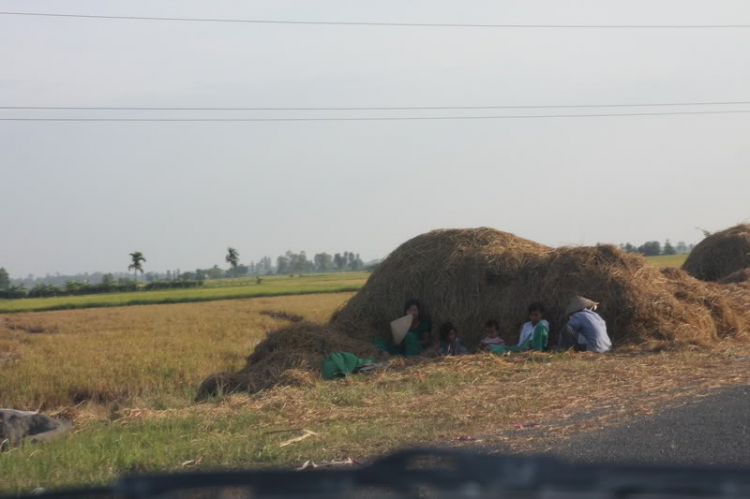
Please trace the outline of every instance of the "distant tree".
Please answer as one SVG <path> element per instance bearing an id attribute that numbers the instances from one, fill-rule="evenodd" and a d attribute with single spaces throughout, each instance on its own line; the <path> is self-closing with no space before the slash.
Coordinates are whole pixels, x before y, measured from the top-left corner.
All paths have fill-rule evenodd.
<path id="1" fill-rule="evenodd" d="M 638 252 L 646 256 L 657 256 L 661 254 L 661 244 L 657 241 L 651 241 L 647 242 L 638 248 Z"/>
<path id="2" fill-rule="evenodd" d="M 214 265 L 212 268 L 208 269 L 207 273 L 207 277 L 210 279 L 220 279 L 225 278 L 226 274 L 224 270 L 218 267 L 218 265 Z"/>
<path id="3" fill-rule="evenodd" d="M 293 266 L 293 272 L 300 274 L 308 272 L 310 267 L 310 263 L 307 259 L 306 252 L 302 250 L 300 253 L 295 255 Z"/>
<path id="4" fill-rule="evenodd" d="M 633 253 L 637 252 L 637 248 L 629 242 L 622 246 L 622 248 L 623 250 L 629 253 Z"/>
<path id="5" fill-rule="evenodd" d="M 127 268 L 134 271 L 135 282 L 137 287 L 137 280 L 138 282 L 137 275 L 140 271 L 142 275 L 143 273 L 142 262 L 146 262 L 146 260 L 142 253 L 138 251 L 136 251 L 130 254 L 131 260 L 132 263 Z"/>
<path id="6" fill-rule="evenodd" d="M 9 290 L 11 286 L 10 279 L 9 275 L 5 268 L 0 268 L 0 290 Z"/>
<path id="7" fill-rule="evenodd" d="M 261 258 L 256 266 L 256 274 L 271 274 L 273 270 L 271 257 L 266 256 Z"/>
<path id="8" fill-rule="evenodd" d="M 80 283 L 76 281 L 72 280 L 71 280 L 64 282 L 64 289 L 66 293 L 72 294 L 76 294 L 76 293 L 80 287 Z"/>
<path id="9" fill-rule="evenodd" d="M 277 257 L 277 262 L 276 273 L 282 275 L 280 274 L 285 274 L 289 272 L 290 268 L 290 261 L 288 257 L 289 256 L 281 255 Z"/>
<path id="10" fill-rule="evenodd" d="M 347 261 L 345 257 L 339 253 L 336 253 L 333 258 L 333 261 L 337 271 L 342 271 L 345 269 Z"/>
<path id="11" fill-rule="evenodd" d="M 355 271 L 360 271 L 364 269 L 364 263 L 361 259 L 358 253 L 351 262 L 350 265 L 350 270 Z"/>
<path id="12" fill-rule="evenodd" d="M 313 260 L 315 268 L 318 272 L 326 272 L 331 270 L 333 263 L 333 259 L 331 255 L 325 252 L 321 253 L 315 254 Z"/>
<path id="13" fill-rule="evenodd" d="M 124 290 L 133 290 L 137 289 L 137 280 L 134 280 L 128 277 L 122 277 L 117 279 L 117 288 Z"/>
<path id="14" fill-rule="evenodd" d="M 677 254 L 675 249 L 671 244 L 669 240 L 670 239 L 667 239 L 663 247 L 662 252 L 665 255 L 673 255 Z"/>
<path id="15" fill-rule="evenodd" d="M 353 270 L 354 265 L 355 257 L 354 253 L 350 252 L 345 252 L 345 254 L 347 261 L 346 265 L 347 269 L 352 270 Z"/>
<path id="16" fill-rule="evenodd" d="M 238 251 L 234 248 L 228 246 L 227 253 L 225 258 L 226 262 L 230 264 L 231 268 L 234 271 L 238 267 L 239 263 L 239 255 Z M 233 274 L 236 272 L 232 272 Z"/>
<path id="17" fill-rule="evenodd" d="M 105 273 L 107 274 L 103 274 L 101 284 L 104 290 L 107 291 L 111 290 L 116 284 L 116 283 L 114 275 L 110 273 Z"/>
<path id="18" fill-rule="evenodd" d="M 683 254 L 688 252 L 689 250 L 687 244 L 683 241 L 679 241 L 676 246 L 676 249 L 677 253 Z"/>
<path id="19" fill-rule="evenodd" d="M 200 280 L 202 281 L 208 278 L 208 273 L 206 270 L 202 269 L 196 269 L 196 273 L 195 271 L 196 276 L 196 280 Z"/>

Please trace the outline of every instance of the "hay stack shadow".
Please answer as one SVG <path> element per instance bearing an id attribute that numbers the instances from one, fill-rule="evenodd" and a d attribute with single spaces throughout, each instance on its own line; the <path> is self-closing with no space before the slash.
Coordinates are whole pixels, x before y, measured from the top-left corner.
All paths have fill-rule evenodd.
<path id="1" fill-rule="evenodd" d="M 707 348 L 721 338 L 739 337 L 744 334 L 749 324 L 745 309 L 737 306 L 738 295 L 725 293 L 721 285 L 698 280 L 678 269 L 660 270 L 650 265 L 639 255 L 628 254 L 613 246 L 551 248 L 507 233 L 488 228 L 436 230 L 416 237 L 404 243 L 379 265 L 359 292 L 333 315 L 328 325 L 305 323 L 294 324 L 269 334 L 248 359 L 248 365 L 239 372 L 207 379 L 199 390 L 204 396 L 219 384 L 227 389 L 254 392 L 279 384 L 294 384 L 316 379 L 323 359 L 334 351 L 348 351 L 367 358 L 375 355 L 372 338 L 389 336 L 389 322 L 403 313 L 403 302 L 414 297 L 428 305 L 435 329 L 444 321 L 451 321 L 458 327 L 461 337 L 470 349 L 477 345 L 482 335 L 482 324 L 488 319 L 498 320 L 506 341 L 515 341 L 529 303 L 542 300 L 548 307 L 547 317 L 554 331 L 564 325 L 566 304 L 573 295 L 584 295 L 601 303 L 599 311 L 605 320 L 614 345 L 653 350 L 693 345 Z"/>

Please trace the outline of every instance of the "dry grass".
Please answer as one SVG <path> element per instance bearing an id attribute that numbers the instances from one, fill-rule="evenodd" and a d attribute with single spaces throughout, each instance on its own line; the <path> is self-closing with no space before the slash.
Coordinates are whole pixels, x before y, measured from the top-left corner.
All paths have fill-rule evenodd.
<path id="1" fill-rule="evenodd" d="M 264 298 L 192 304 L 161 305 L 0 315 L 0 407 L 35 408 L 56 408 L 90 400 L 103 403 L 127 404 L 139 399 L 141 403 L 163 404 L 170 398 L 185 404 L 194 397 L 197 384 L 212 372 L 227 369 L 239 370 L 247 356 L 268 331 L 287 323 L 259 312 L 278 310 L 323 322 L 350 294 L 346 293 Z"/>

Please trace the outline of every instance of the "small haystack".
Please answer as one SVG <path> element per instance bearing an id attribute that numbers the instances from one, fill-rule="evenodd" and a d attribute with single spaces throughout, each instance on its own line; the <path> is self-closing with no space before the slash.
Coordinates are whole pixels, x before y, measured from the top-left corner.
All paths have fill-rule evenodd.
<path id="1" fill-rule="evenodd" d="M 682 268 L 694 277 L 706 281 L 719 281 L 734 273 L 750 267 L 750 224 L 741 224 L 708 236 L 696 246 L 689 255 Z"/>
<path id="2" fill-rule="evenodd" d="M 236 373 L 222 373 L 213 375 L 205 380 L 199 389 L 198 398 L 221 392 L 243 391 L 256 392 L 282 382 L 288 385 L 306 384 L 315 380 L 324 359 L 333 352 L 350 352 L 360 357 L 373 357 L 379 354 L 372 343 L 349 337 L 329 326 L 310 322 L 298 322 L 269 333 L 267 337 L 259 343 L 247 360 L 247 366 Z"/>
<path id="3" fill-rule="evenodd" d="M 202 387 L 206 393 L 218 386 L 255 391 L 280 383 L 299 383 L 305 372 L 318 373 L 323 359 L 335 351 L 347 351 L 361 357 L 373 357 L 372 338 L 389 336 L 389 321 L 403 314 L 403 303 L 415 297 L 422 302 L 436 330 L 443 321 L 450 321 L 457 326 L 461 338 L 470 349 L 477 345 L 483 334 L 483 323 L 489 319 L 499 320 L 505 341 L 515 342 L 530 302 L 543 301 L 548 310 L 546 315 L 554 332 L 564 325 L 566 305 L 572 296 L 583 295 L 600 303 L 599 311 L 607 323 L 610 336 L 616 346 L 632 345 L 644 348 L 660 348 L 687 345 L 709 346 L 720 338 L 737 337 L 746 333 L 750 320 L 740 301 L 747 301 L 749 293 L 739 286 L 732 286 L 733 293 L 723 292 L 727 286 L 699 281 L 678 269 L 659 270 L 647 264 L 643 257 L 626 253 L 613 246 L 552 248 L 493 229 L 436 230 L 416 237 L 403 244 L 378 266 L 362 289 L 334 315 L 327 326 L 301 322 L 270 333 L 248 359 L 248 365 L 238 373 L 208 378 Z"/>

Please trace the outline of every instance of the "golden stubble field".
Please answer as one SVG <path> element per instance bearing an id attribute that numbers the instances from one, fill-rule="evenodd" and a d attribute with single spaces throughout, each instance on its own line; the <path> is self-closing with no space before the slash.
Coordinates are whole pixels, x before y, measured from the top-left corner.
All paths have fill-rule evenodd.
<path id="1" fill-rule="evenodd" d="M 268 331 L 285 323 L 261 312 L 282 311 L 316 321 L 325 321 L 335 309 L 349 297 L 350 293 L 340 293 L 181 304 L 121 307 L 0 315 L 0 407 L 56 409 L 89 401 L 108 403 L 166 406 L 192 400 L 198 383 L 213 372 L 238 369 L 256 344 Z"/>

